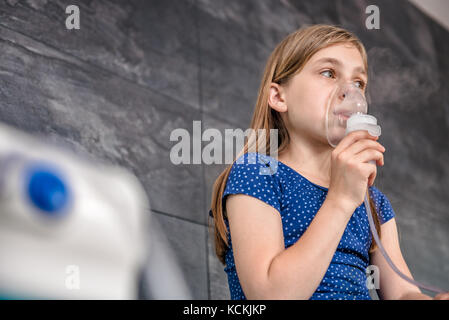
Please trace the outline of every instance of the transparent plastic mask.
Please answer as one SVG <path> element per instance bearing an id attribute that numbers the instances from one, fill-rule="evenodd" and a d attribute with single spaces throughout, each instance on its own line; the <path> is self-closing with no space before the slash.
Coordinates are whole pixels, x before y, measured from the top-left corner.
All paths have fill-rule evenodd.
<path id="1" fill-rule="evenodd" d="M 354 114 L 367 114 L 367 103 L 362 90 L 353 83 L 338 84 L 331 94 L 328 100 L 327 105 L 325 121 L 326 134 L 328 142 L 332 147 L 336 147 L 340 141 L 344 138 L 346 129 L 346 122 L 349 117 Z"/>

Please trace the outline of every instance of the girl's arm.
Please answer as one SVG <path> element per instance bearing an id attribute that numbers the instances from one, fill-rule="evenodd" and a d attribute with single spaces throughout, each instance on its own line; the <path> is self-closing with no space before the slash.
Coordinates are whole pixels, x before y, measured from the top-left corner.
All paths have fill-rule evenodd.
<path id="1" fill-rule="evenodd" d="M 433 298 L 422 293 L 419 288 L 408 282 L 403 279 L 393 271 L 379 250 L 377 250 L 370 254 L 370 263 L 377 266 L 379 269 L 380 280 L 378 292 L 379 296 L 382 300 L 397 300 L 401 299 L 420 300 L 427 300 Z M 381 225 L 381 229 L 382 237 L 381 242 L 393 262 L 402 273 L 413 279 L 410 271 L 402 255 L 399 243 L 397 227 L 395 218 L 393 218 Z"/>
<path id="2" fill-rule="evenodd" d="M 237 194 L 228 197 L 226 203 L 237 273 L 243 290 L 247 299 L 309 299 L 317 289 L 328 268 L 350 218 L 353 212 L 348 212 L 335 201 L 327 198 L 307 229 L 295 244 L 286 249 L 284 244 L 282 220 L 278 211 L 271 206 L 260 200 L 253 197 L 241 194 Z"/>

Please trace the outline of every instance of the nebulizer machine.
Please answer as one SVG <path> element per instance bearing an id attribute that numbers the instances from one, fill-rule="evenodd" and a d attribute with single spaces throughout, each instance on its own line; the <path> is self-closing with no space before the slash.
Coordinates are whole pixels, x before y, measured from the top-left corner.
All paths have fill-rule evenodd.
<path id="1" fill-rule="evenodd" d="M 353 83 L 339 83 L 332 92 L 328 100 L 325 120 L 326 134 L 329 143 L 333 148 L 349 133 L 356 130 L 367 130 L 373 136 L 381 136 L 381 127 L 377 124 L 377 120 L 374 116 L 367 114 L 368 109 L 366 100 L 362 90 Z M 380 240 L 374 223 L 370 205 L 368 198 L 368 189 L 367 187 L 364 203 L 367 214 L 372 235 L 380 251 L 391 268 L 403 279 L 417 286 L 430 291 L 438 293 L 446 292 L 446 291 L 436 287 L 420 283 L 408 277 L 397 268 L 385 250 Z M 376 164 L 375 160 L 371 160 L 370 163 Z"/>

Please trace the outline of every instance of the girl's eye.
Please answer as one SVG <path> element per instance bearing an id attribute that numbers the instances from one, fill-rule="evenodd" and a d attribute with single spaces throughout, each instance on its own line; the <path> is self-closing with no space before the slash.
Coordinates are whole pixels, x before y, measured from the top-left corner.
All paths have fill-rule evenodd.
<path id="1" fill-rule="evenodd" d="M 335 73 L 332 69 L 328 69 L 321 72 L 320 74 L 328 78 L 335 78 Z M 361 89 L 364 89 L 365 87 L 365 82 L 362 80 L 359 80 L 355 81 L 357 87 Z"/>
<path id="2" fill-rule="evenodd" d="M 357 87 L 361 89 L 363 89 L 365 87 L 365 83 L 363 81 L 359 80 L 354 82 L 357 84 L 358 83 Z"/>
<path id="3" fill-rule="evenodd" d="M 320 74 L 324 75 L 325 77 L 332 78 L 334 77 L 334 72 L 331 70 L 324 70 L 326 71 L 322 71 Z"/>

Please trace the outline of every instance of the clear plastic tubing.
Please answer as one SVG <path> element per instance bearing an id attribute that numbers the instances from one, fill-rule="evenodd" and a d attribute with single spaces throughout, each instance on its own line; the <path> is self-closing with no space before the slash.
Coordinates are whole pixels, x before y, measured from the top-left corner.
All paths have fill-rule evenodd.
<path id="1" fill-rule="evenodd" d="M 384 257 L 391 268 L 403 279 L 416 286 L 433 292 L 440 293 L 447 292 L 437 287 L 436 287 L 420 283 L 410 278 L 401 272 L 392 261 L 391 259 L 385 250 L 380 240 L 374 223 L 370 204 L 368 198 L 368 188 L 367 190 L 364 202 L 367 214 L 372 235 L 380 251 Z M 347 122 L 346 134 L 353 131 L 358 130 L 367 130 L 371 135 L 376 136 L 380 136 L 380 128 L 377 124 L 377 120 L 374 116 L 360 113 L 356 113 L 349 118 Z M 375 161 L 372 160 L 371 163 L 375 164 Z"/>

